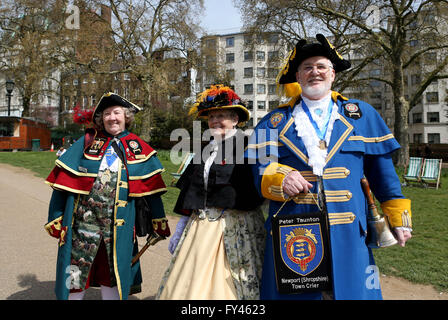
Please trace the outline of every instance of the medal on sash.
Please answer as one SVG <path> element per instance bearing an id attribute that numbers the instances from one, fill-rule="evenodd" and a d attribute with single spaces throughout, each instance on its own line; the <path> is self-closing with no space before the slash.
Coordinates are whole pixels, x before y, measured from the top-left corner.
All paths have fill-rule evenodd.
<path id="1" fill-rule="evenodd" d="M 317 212 L 313 212 L 290 215 L 282 215 L 278 216 L 278 214 L 286 203 L 286 201 L 271 219 L 273 248 L 275 270 L 277 287 L 280 294 L 294 294 L 319 291 L 327 291 L 332 289 L 331 272 L 331 258 L 328 229 L 328 220 L 324 210 L 320 210 Z"/>
<path id="2" fill-rule="evenodd" d="M 325 138 L 327 131 L 329 122 L 331 117 L 332 109 L 334 103 L 330 98 L 330 102 L 328 108 L 328 109 L 325 120 L 323 126 L 323 131 L 320 130 L 317 124 L 314 120 L 311 114 L 309 109 L 304 100 L 301 101 L 303 110 L 307 115 L 310 121 L 314 128 L 317 135 L 320 140 L 319 143 L 319 148 L 324 151 L 327 147 L 327 146 Z"/>
<path id="3" fill-rule="evenodd" d="M 319 143 L 319 148 L 323 150 L 327 148 L 326 143 L 326 141 L 324 140 L 320 140 Z"/>

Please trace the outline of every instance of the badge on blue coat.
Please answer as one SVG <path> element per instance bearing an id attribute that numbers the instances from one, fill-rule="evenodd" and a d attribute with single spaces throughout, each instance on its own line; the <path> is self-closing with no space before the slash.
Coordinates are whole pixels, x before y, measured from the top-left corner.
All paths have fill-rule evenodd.
<path id="1" fill-rule="evenodd" d="M 302 225 L 296 225 L 280 226 L 280 244 L 282 260 L 292 271 L 302 276 L 306 276 L 317 268 L 322 261 L 324 250 L 321 231 L 320 224 L 304 224 Z"/>

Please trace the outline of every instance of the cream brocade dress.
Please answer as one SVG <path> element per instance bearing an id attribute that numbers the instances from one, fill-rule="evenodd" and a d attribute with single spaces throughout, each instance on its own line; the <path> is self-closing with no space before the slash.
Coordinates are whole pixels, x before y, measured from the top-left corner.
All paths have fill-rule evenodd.
<path id="1" fill-rule="evenodd" d="M 183 300 L 255 300 L 259 299 L 266 232 L 264 226 L 265 219 L 260 207 L 252 211 L 244 211 L 232 209 L 206 208 L 191 215 L 175 250 L 170 264 L 163 277 L 157 294 L 156 299 Z M 206 163 L 205 178 L 209 178 L 207 173 L 211 163 L 209 158 Z"/>

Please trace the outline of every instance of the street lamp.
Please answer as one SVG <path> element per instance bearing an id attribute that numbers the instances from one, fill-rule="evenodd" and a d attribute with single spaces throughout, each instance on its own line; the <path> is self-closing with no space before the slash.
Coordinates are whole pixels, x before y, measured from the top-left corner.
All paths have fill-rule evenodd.
<path id="1" fill-rule="evenodd" d="M 7 80 L 6 83 L 6 88 L 8 100 L 8 116 L 10 116 L 10 112 L 11 102 L 12 93 L 15 84 L 13 80 Z"/>

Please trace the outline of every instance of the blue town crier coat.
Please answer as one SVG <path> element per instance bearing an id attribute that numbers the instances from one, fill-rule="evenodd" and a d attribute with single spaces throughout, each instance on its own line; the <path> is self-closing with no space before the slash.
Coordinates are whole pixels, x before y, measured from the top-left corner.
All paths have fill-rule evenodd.
<path id="1" fill-rule="evenodd" d="M 166 187 L 162 179 L 161 174 L 164 170 L 153 149 L 137 136 L 125 130 L 117 137 L 120 141 L 119 147 L 124 155 L 125 164 L 118 158 L 119 164 L 113 222 L 113 267 L 117 283 L 118 291 L 121 299 L 126 299 L 131 292 L 131 288 L 138 288 L 142 281 L 141 277 L 140 262 L 135 263 L 131 268 L 131 260 L 138 250 L 138 246 L 134 228 L 135 224 L 135 198 L 150 196 L 152 200 L 150 206 L 154 231 L 160 234 L 169 229 L 166 220 L 160 195 L 166 192 Z M 58 299 L 68 299 L 71 287 L 70 271 L 74 271 L 71 264 L 73 213 L 76 209 L 77 203 L 81 195 L 88 195 L 97 176 L 102 158 L 113 141 L 113 137 L 103 132 L 98 132 L 90 130 L 77 141 L 56 161 L 56 166 L 45 181 L 54 189 L 50 202 L 48 222 L 45 227 L 49 234 L 59 239 L 59 243 L 55 292 Z"/>
<path id="2" fill-rule="evenodd" d="M 335 121 L 328 148 L 328 152 L 322 178 L 328 212 L 332 263 L 333 294 L 335 299 L 382 299 L 377 269 L 370 249 L 366 244 L 368 207 L 360 182 L 361 178 L 366 177 L 374 194 L 381 204 L 382 211 L 388 216 L 392 226 L 411 226 L 410 200 L 403 197 L 399 180 L 391 159 L 391 153 L 400 147 L 383 120 L 373 107 L 360 100 L 347 99 L 336 92 L 332 92 L 332 98 L 337 104 L 340 118 Z M 279 215 L 297 214 L 318 211 L 312 196 L 317 199 L 317 179 L 308 163 L 308 155 L 302 139 L 298 137 L 292 113 L 294 106 L 302 100 L 297 96 L 288 103 L 267 114 L 257 125 L 251 137 L 245 156 L 252 160 L 255 183 L 259 191 L 265 198 L 270 199 L 269 214 L 266 224 L 267 236 L 261 293 L 261 299 L 321 299 L 321 292 L 313 293 L 286 295 L 279 294 L 276 285 L 273 256 L 271 225 L 271 216 L 276 213 L 287 198 L 283 193 L 282 184 L 284 178 L 291 170 L 297 170 L 314 186 L 307 195 L 303 194 L 285 204 Z"/>

